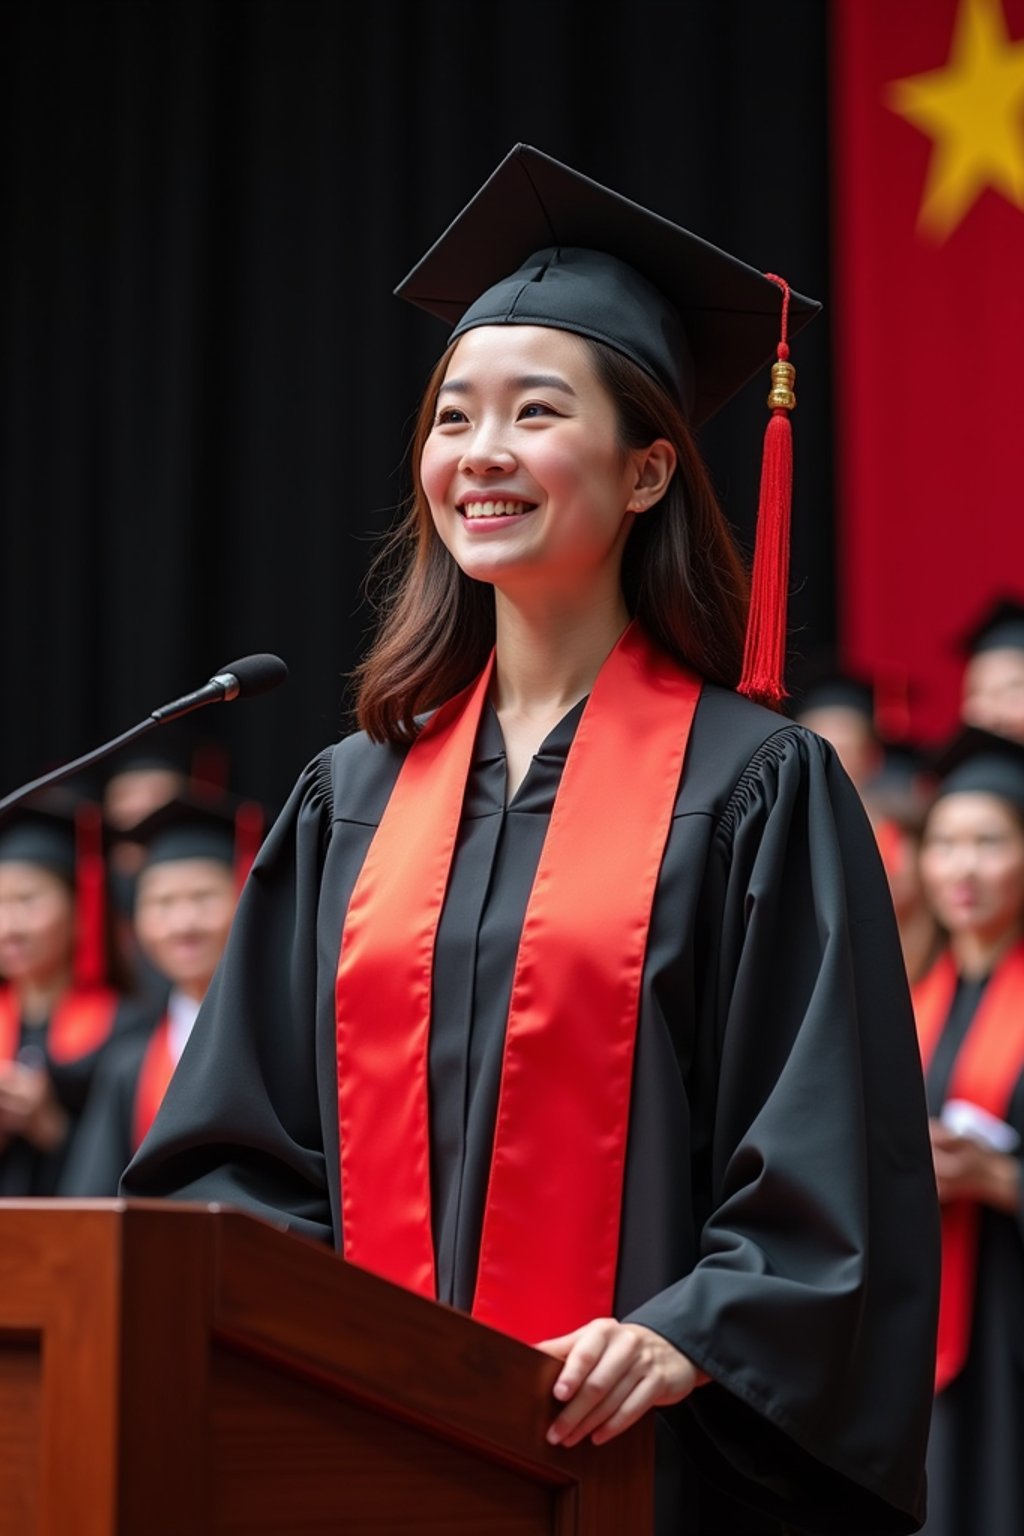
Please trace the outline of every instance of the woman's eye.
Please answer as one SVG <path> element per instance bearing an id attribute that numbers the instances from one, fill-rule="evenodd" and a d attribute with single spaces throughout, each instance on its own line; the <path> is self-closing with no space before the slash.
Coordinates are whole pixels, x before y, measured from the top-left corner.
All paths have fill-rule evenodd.
<path id="1" fill-rule="evenodd" d="M 533 419 L 544 416 L 557 414 L 551 407 L 540 402 L 531 402 L 521 407 L 519 414 L 520 419 Z"/>
<path id="2" fill-rule="evenodd" d="M 439 426 L 451 424 L 463 424 L 466 420 L 465 414 L 456 407 L 447 407 L 439 410 L 435 418 L 435 425 Z"/>

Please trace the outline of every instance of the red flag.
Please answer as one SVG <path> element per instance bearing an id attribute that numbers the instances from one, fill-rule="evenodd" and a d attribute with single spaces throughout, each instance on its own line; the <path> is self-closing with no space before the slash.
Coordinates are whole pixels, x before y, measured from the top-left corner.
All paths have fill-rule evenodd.
<path id="1" fill-rule="evenodd" d="M 882 702 L 910 704 L 901 722 L 907 733 L 933 740 L 955 723 L 961 670 L 957 641 L 994 595 L 1024 591 L 1024 0 L 837 0 L 834 6 L 836 333 L 842 618 L 844 646 L 852 664 L 878 678 Z"/>

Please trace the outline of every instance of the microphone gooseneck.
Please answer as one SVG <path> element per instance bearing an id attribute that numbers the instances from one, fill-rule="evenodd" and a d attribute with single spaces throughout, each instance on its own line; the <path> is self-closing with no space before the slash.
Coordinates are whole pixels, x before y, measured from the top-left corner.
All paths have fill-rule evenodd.
<path id="1" fill-rule="evenodd" d="M 284 682 L 288 675 L 287 665 L 278 657 L 268 653 L 258 653 L 233 662 L 222 668 L 202 687 L 159 708 L 133 727 L 88 753 L 16 789 L 0 800 L 0 816 L 38 791 L 58 783 L 104 759 L 148 732 L 208 704 L 255 696 L 268 691 Z"/>

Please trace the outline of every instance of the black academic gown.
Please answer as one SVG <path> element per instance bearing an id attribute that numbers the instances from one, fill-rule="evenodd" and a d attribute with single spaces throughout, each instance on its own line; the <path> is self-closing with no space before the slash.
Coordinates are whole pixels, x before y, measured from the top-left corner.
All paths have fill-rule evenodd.
<path id="1" fill-rule="evenodd" d="M 1024 1211 L 1014 1216 L 983 1206 L 980 1215 L 977 1286 L 968 1354 L 964 1370 L 936 1399 L 928 1457 L 930 1505 L 926 1536 L 1021 1536 L 1024 1531 Z M 926 1075 L 930 1111 L 937 1117 L 946 1099 L 955 1064 L 983 996 L 984 984 L 961 982 Z M 1024 1075 L 1013 1088 L 1007 1119 L 1024 1139 Z"/>
<path id="2" fill-rule="evenodd" d="M 57 1193 L 65 1198 L 112 1197 L 117 1196 L 120 1179 L 134 1152 L 136 1102 L 142 1069 L 155 1021 L 151 1026 L 111 1040 L 103 1050 L 88 1097 L 60 1178 Z"/>
<path id="3" fill-rule="evenodd" d="M 723 689 L 704 688 L 654 903 L 640 1006 L 615 1313 L 659 1330 L 715 1379 L 659 1418 L 658 1531 L 681 1536 L 762 1532 L 873 1533 L 916 1531 L 923 1517 L 922 1464 L 930 1409 L 938 1267 L 938 1222 L 919 1058 L 895 924 L 875 843 L 856 794 L 822 740 Z M 345 908 L 404 753 L 355 736 L 322 753 L 304 773 L 260 854 L 242 898 L 227 951 L 153 1129 L 122 1181 L 122 1193 L 232 1202 L 324 1242 L 341 1242 L 334 988 Z M 437 941 L 429 1066 L 434 1230 L 440 1298 L 466 1308 L 472 1297 L 508 1003 L 520 925 L 562 768 L 580 713 L 578 707 L 548 737 L 507 810 L 502 736 L 493 712 L 485 712 Z"/>

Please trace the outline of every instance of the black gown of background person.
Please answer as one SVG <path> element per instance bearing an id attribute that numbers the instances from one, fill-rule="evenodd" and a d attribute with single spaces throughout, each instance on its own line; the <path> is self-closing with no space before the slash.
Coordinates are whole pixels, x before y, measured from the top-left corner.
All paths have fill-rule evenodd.
<path id="1" fill-rule="evenodd" d="M 981 1205 L 976 1287 L 968 1355 L 963 1369 L 936 1399 L 928 1457 L 929 1479 L 932 1491 L 926 1536 L 1017 1536 L 1024 1531 L 1024 1212 L 1014 1215 Z M 947 1098 L 956 1061 L 985 994 L 985 981 L 961 980 L 927 1073 L 927 1095 L 930 1112 L 938 1118 Z M 1006 1118 L 1024 1140 L 1024 1075 L 1014 1085 Z"/>
<path id="2" fill-rule="evenodd" d="M 924 1517 L 920 1469 L 930 1413 L 938 1269 L 938 1222 L 917 1043 L 884 874 L 859 799 L 821 740 L 727 691 L 707 685 L 698 707 L 652 915 L 639 1020 L 615 1313 L 660 1331 L 715 1378 L 659 1420 L 658 1531 L 688 1533 L 913 1531 Z M 324 752 L 305 770 L 255 865 L 222 963 L 153 1129 L 122 1181 L 122 1194 L 228 1201 L 310 1237 L 341 1245 L 334 986 L 345 908 L 404 754 L 357 735 Z M 521 922 L 562 769 L 583 706 L 576 706 L 549 735 L 507 809 L 503 739 L 493 710 L 484 714 L 437 942 L 429 1064 L 434 1234 L 440 1299 L 466 1309 L 471 1304 L 513 966 Z"/>

